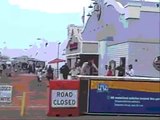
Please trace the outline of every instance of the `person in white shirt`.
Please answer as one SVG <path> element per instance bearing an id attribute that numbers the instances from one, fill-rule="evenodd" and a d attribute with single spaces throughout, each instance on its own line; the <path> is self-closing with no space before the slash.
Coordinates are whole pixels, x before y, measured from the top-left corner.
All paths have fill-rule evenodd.
<path id="1" fill-rule="evenodd" d="M 126 76 L 131 77 L 135 76 L 134 75 L 134 72 L 132 64 L 128 65 L 128 70 L 126 72 Z"/>
<path id="2" fill-rule="evenodd" d="M 37 72 L 37 78 L 38 82 L 41 82 L 42 80 L 42 69 L 39 68 Z"/>
<path id="3" fill-rule="evenodd" d="M 81 69 L 81 74 L 84 75 L 93 75 L 93 73 L 94 71 L 92 70 L 98 71 L 98 69 L 92 60 L 87 61 L 89 62 L 84 62 Z"/>
<path id="4" fill-rule="evenodd" d="M 71 75 L 71 79 L 77 79 L 77 75 L 81 74 L 80 73 L 79 70 L 75 67 L 74 67 L 70 70 L 69 74 Z"/>

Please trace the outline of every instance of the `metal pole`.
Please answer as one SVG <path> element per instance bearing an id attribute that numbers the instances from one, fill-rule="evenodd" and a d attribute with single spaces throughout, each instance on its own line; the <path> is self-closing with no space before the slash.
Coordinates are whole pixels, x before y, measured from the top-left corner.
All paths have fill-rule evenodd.
<path id="1" fill-rule="evenodd" d="M 59 47 L 61 43 L 61 42 L 58 43 L 58 46 L 57 50 L 58 48 L 57 53 L 57 57 L 59 60 Z M 59 73 L 58 75 L 59 71 L 59 63 L 57 63 L 57 78 L 59 78 Z"/>
<path id="2" fill-rule="evenodd" d="M 21 102 L 21 110 L 20 115 L 23 117 L 25 113 L 26 103 L 26 92 L 23 92 L 23 94 Z"/>

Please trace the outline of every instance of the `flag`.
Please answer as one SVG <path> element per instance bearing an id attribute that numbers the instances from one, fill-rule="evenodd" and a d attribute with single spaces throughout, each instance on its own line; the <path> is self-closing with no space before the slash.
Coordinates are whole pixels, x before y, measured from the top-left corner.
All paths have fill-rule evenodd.
<path id="1" fill-rule="evenodd" d="M 83 11 L 82 20 L 83 25 L 85 22 L 85 7 L 83 7 Z"/>

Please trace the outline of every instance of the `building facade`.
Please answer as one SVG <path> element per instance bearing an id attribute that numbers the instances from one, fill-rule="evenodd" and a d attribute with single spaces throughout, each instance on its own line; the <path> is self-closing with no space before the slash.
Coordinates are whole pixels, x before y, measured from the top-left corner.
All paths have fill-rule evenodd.
<path id="1" fill-rule="evenodd" d="M 70 68 L 74 67 L 75 65 L 75 63 L 79 62 L 81 66 L 84 62 L 85 62 L 89 60 L 94 60 L 95 63 L 98 67 L 98 60 L 99 56 L 98 51 L 98 41 L 87 41 L 83 39 L 82 38 L 81 36 L 82 28 L 81 26 L 77 26 L 72 24 L 68 26 L 68 43 L 66 47 L 66 52 L 67 62 Z"/>
<path id="2" fill-rule="evenodd" d="M 154 67 L 153 63 L 156 58 L 160 55 L 160 30 L 158 26 L 160 25 L 160 12 L 159 3 L 153 2 L 149 2 L 134 0 L 99 0 L 95 2 L 94 1 L 91 16 L 89 17 L 84 30 L 82 33 L 82 39 L 88 40 L 99 41 L 99 75 L 105 75 L 105 65 L 111 65 L 113 70 L 115 67 L 119 66 L 120 62 L 122 62 L 125 68 L 130 64 L 132 64 L 135 72 L 135 76 L 159 77 L 160 77 L 160 72 Z"/>

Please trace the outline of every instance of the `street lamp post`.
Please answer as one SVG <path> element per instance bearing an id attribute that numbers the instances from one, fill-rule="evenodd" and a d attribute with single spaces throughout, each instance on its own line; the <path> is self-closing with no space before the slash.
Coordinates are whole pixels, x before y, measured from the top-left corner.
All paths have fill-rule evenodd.
<path id="1" fill-rule="evenodd" d="M 59 59 L 59 50 L 61 42 L 58 42 L 58 44 L 57 48 L 58 46 L 57 51 L 57 59 Z M 59 73 L 58 75 L 59 71 L 59 63 L 57 63 L 57 78 L 59 78 Z"/>
<path id="2" fill-rule="evenodd" d="M 58 44 L 57 49 L 57 59 L 59 59 L 59 50 L 61 42 L 58 42 L 57 46 Z M 45 39 L 39 38 L 37 38 L 37 40 L 41 40 L 45 42 L 45 48 L 48 44 L 48 43 Z M 57 78 L 59 77 L 59 73 L 58 75 L 59 71 L 59 63 L 57 63 Z"/>

